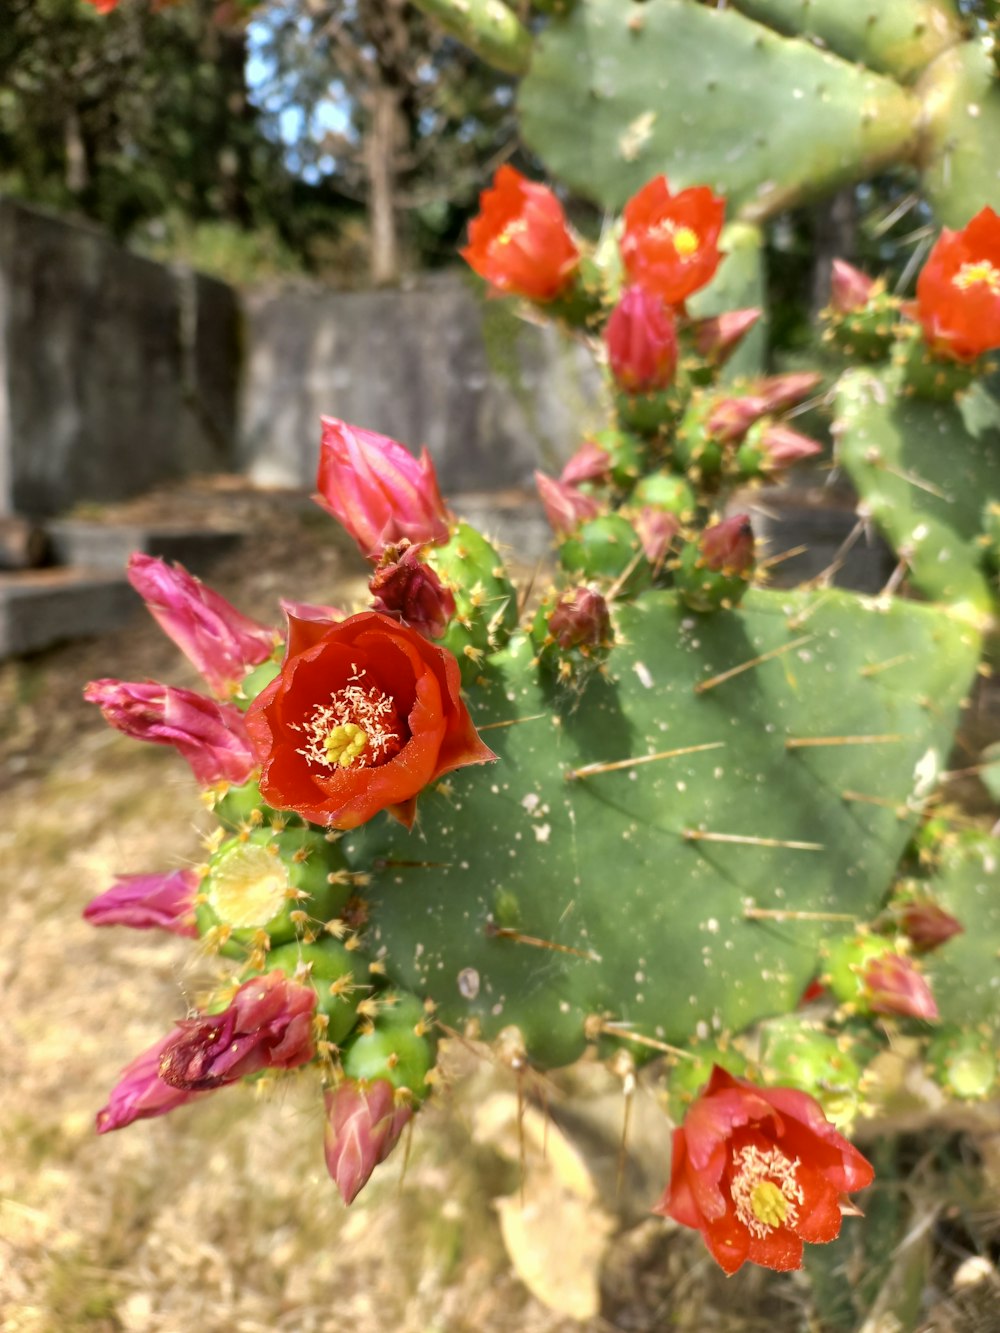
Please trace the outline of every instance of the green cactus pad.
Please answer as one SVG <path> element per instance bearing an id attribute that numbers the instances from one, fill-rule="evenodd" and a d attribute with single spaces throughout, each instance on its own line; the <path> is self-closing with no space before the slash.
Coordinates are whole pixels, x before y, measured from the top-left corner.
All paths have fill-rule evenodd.
<path id="1" fill-rule="evenodd" d="M 517 1025 L 532 1059 L 551 1065 L 569 1062 L 584 1049 L 595 1013 L 672 1044 L 734 1030 L 792 1007 L 818 969 L 819 947 L 829 925 L 814 919 L 747 919 L 747 903 L 766 909 L 874 916 L 913 826 L 882 803 L 905 806 L 942 765 L 959 703 L 974 671 L 979 646 L 976 631 L 935 609 L 904 602 L 876 606 L 837 592 L 777 594 L 753 590 L 740 610 L 700 619 L 680 609 L 673 594 L 653 591 L 614 611 L 617 646 L 581 697 L 537 678 L 531 643 L 519 636 L 491 661 L 490 684 L 475 688 L 469 702 L 477 724 L 506 723 L 485 733 L 500 759 L 496 766 L 458 771 L 422 797 L 419 823 L 410 836 L 385 818 L 345 835 L 341 845 L 355 869 L 374 871 L 366 945 L 383 964 L 389 981 L 435 1001 L 442 1022 L 461 1031 L 472 1021 L 488 1038 Z M 631 766 L 626 761 L 691 747 L 714 747 Z M 770 658 L 713 686 L 711 680 L 764 654 Z M 593 763 L 613 768 L 566 779 Z M 804 739 L 834 740 L 816 747 L 787 743 Z M 839 736 L 874 739 L 837 744 Z"/>
<path id="2" fill-rule="evenodd" d="M 684 0 L 587 0 L 565 22 L 553 24 L 539 37 L 530 70 L 521 84 L 518 101 L 525 141 L 555 175 L 606 207 L 619 208 L 654 174 L 665 171 L 673 186 L 708 184 L 727 195 L 732 208 L 751 220 L 767 216 L 806 196 L 867 175 L 877 165 L 911 151 L 919 107 L 914 96 L 892 81 L 821 51 L 804 41 L 785 38 L 737 13 Z"/>
<path id="3" fill-rule="evenodd" d="M 995 423 L 996 405 L 979 385 L 957 403 L 935 403 L 902 396 L 899 369 L 849 371 L 839 382 L 836 409 L 839 458 L 860 493 L 866 509 L 898 551 L 906 554 L 913 583 L 936 600 L 964 603 L 980 614 L 993 605 L 989 584 L 982 570 L 981 524 L 984 502 L 1000 495 L 1000 436 Z"/>
<path id="4" fill-rule="evenodd" d="M 819 40 L 837 54 L 908 81 L 936 56 L 961 38 L 961 27 L 953 6 L 945 0 L 734 0 L 736 7 L 750 17 L 784 32 Z"/>
<path id="5" fill-rule="evenodd" d="M 940 866 L 929 886 L 936 902 L 961 923 L 964 931 L 924 957 L 924 971 L 938 1004 L 942 1020 L 966 1027 L 982 1025 L 996 1033 L 1000 1030 L 1000 895 L 997 890 L 998 856 L 996 839 L 985 834 L 968 834 L 942 851 Z"/>
<path id="6" fill-rule="evenodd" d="M 439 23 L 449 33 L 471 49 L 484 61 L 503 71 L 515 74 L 523 73 L 531 60 L 531 37 L 529 32 L 502 0 L 414 0 L 415 7 Z"/>
<path id="7" fill-rule="evenodd" d="M 956 230 L 962 227 L 987 204 L 1000 211 L 1000 164 L 996 148 L 1000 140 L 1000 83 L 984 44 L 975 40 L 949 50 L 935 61 L 920 84 L 929 128 L 924 162 L 923 185 L 941 223 Z"/>
<path id="8" fill-rule="evenodd" d="M 507 575 L 503 560 L 493 546 L 475 529 L 466 523 L 460 521 L 446 544 L 428 549 L 424 558 L 454 595 L 457 611 L 440 643 L 455 655 L 461 667 L 464 681 L 474 680 L 484 655 L 502 646 L 517 623 L 517 593 Z"/>

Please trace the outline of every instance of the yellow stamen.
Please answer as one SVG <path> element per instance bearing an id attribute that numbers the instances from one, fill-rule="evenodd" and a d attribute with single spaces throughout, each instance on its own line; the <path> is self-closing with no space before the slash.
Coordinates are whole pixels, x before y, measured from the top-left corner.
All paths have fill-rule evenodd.
<path id="1" fill-rule="evenodd" d="M 788 1201 L 778 1186 L 770 1180 L 762 1180 L 753 1187 L 750 1196 L 750 1205 L 754 1214 L 760 1222 L 769 1227 L 778 1227 L 785 1222 L 788 1211 Z"/>
<path id="2" fill-rule="evenodd" d="M 675 230 L 673 239 L 676 252 L 682 258 L 686 258 L 696 253 L 700 247 L 699 239 L 696 233 L 691 228 L 682 226 Z"/>
<path id="3" fill-rule="evenodd" d="M 326 737 L 324 745 L 329 763 L 346 768 L 366 750 L 369 738 L 363 728 L 354 723 L 347 722 L 333 727 Z"/>
<path id="4" fill-rule="evenodd" d="M 951 281 L 959 289 L 964 291 L 973 286 L 984 285 L 995 295 L 1000 295 L 1000 270 L 988 261 L 984 260 L 977 262 L 963 264 Z"/>

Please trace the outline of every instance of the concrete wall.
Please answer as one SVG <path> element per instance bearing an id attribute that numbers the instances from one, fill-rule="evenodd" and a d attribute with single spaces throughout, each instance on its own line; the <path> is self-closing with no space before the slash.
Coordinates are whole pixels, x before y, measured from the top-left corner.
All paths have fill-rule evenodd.
<path id="1" fill-rule="evenodd" d="M 447 493 L 530 485 L 534 467 L 555 469 L 579 444 L 581 428 L 603 424 L 599 377 L 589 349 L 545 327 L 528 324 L 515 315 L 509 302 L 482 299 L 467 276 L 456 270 L 428 276 L 401 290 L 342 292 L 306 288 L 251 294 L 245 301 L 248 359 L 241 400 L 241 465 L 261 482 L 308 486 L 314 483 L 320 438 L 319 417 L 325 413 L 388 435 L 416 450 L 427 444 Z"/>
<path id="2" fill-rule="evenodd" d="M 46 517 L 86 500 L 105 501 L 127 498 L 165 480 L 195 471 L 228 470 L 235 466 L 236 401 L 240 353 L 240 316 L 235 294 L 223 284 L 189 273 L 177 272 L 124 251 L 97 229 L 66 222 L 8 200 L 0 200 L 0 512 Z"/>

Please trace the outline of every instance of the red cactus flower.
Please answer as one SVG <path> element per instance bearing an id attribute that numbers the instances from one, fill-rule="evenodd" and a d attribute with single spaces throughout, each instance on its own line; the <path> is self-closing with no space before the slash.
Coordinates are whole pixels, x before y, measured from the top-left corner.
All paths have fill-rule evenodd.
<path id="1" fill-rule="evenodd" d="M 159 1069 L 163 1050 L 176 1036 L 172 1032 L 160 1039 L 123 1069 L 118 1082 L 111 1091 L 107 1105 L 98 1112 L 96 1118 L 96 1133 L 106 1133 L 125 1127 L 137 1120 L 158 1117 L 205 1094 L 192 1090 L 171 1086 L 160 1077 Z"/>
<path id="2" fill-rule="evenodd" d="M 876 288 L 876 281 L 857 268 L 839 258 L 832 261 L 830 307 L 836 314 L 845 315 L 864 309 Z"/>
<path id="3" fill-rule="evenodd" d="M 101 15 L 105 15 L 113 11 L 119 4 L 121 0 L 85 0 L 89 4 Z"/>
<path id="4" fill-rule="evenodd" d="M 93 899 L 83 910 L 83 917 L 96 927 L 120 924 L 137 929 L 157 928 L 184 936 L 197 937 L 197 930 L 194 924 L 194 900 L 200 877 L 193 871 L 181 869 L 161 874 L 118 875 L 113 886 Z"/>
<path id="5" fill-rule="evenodd" d="M 873 1012 L 936 1021 L 939 1017 L 938 1007 L 928 983 L 911 959 L 897 953 L 885 953 L 869 960 L 862 971 L 863 993 L 868 1006 Z"/>
<path id="6" fill-rule="evenodd" d="M 160 1051 L 159 1076 L 171 1087 L 189 1091 L 206 1091 L 229 1084 L 266 1068 L 292 1069 L 310 1061 L 316 1052 L 312 1021 L 317 999 L 316 990 L 290 980 L 283 972 L 278 970 L 244 981 L 225 1011 L 182 1020 Z"/>
<path id="7" fill-rule="evenodd" d="M 367 1182 L 376 1166 L 388 1157 L 414 1113 L 410 1106 L 396 1103 L 393 1085 L 386 1079 L 378 1079 L 366 1085 L 349 1079 L 325 1092 L 324 1099 L 326 1113 L 325 1146 L 327 1168 L 345 1203 L 349 1205 Z"/>
<path id="8" fill-rule="evenodd" d="M 85 700 L 98 704 L 106 720 L 117 729 L 134 738 L 173 746 L 188 762 L 197 780 L 205 785 L 225 781 L 240 785 L 248 779 L 256 764 L 242 715 L 234 706 L 214 701 L 188 689 L 168 686 L 155 682 L 129 682 L 106 678 L 89 682 L 83 691 Z"/>
<path id="9" fill-rule="evenodd" d="M 373 597 L 372 609 L 408 624 L 426 638 L 435 639 L 443 636 L 456 610 L 455 597 L 444 585 L 435 570 L 420 560 L 419 548 L 406 541 L 384 549 L 382 558 L 368 584 Z"/>
<path id="10" fill-rule="evenodd" d="M 550 301 L 562 293 L 572 281 L 581 254 L 568 226 L 562 206 L 554 193 L 546 186 L 530 181 L 510 165 L 502 165 L 496 173 L 492 187 L 480 195 L 480 213 L 469 224 L 469 245 L 459 252 L 473 270 L 500 292 L 523 296 L 541 302 Z"/>
<path id="11" fill-rule="evenodd" d="M 228 695 L 247 672 L 271 656 L 279 639 L 273 630 L 243 615 L 224 598 L 177 564 L 172 567 L 163 561 L 137 551 L 130 558 L 128 568 L 129 580 L 163 630 L 180 648 L 217 694 Z"/>
<path id="12" fill-rule="evenodd" d="M 732 1075 L 716 1064 L 705 1088 L 688 1109 L 682 1127 L 674 1131 L 671 1182 L 654 1211 L 701 1232 L 713 1257 L 728 1275 L 735 1272 L 747 1261 L 781 1271 L 802 1267 L 803 1243 L 827 1243 L 839 1235 L 846 1194 L 869 1186 L 875 1175 L 869 1162 L 833 1128 L 817 1102 L 809 1094 L 786 1087 L 762 1088 Z"/>
<path id="13" fill-rule="evenodd" d="M 451 516 L 440 495 L 435 469 L 425 447 L 418 461 L 407 449 L 391 438 L 352 426 L 335 418 L 324 417 L 315 501 L 340 522 L 367 558 L 378 558 L 385 546 L 407 539 L 419 545 L 447 541 Z"/>
<path id="14" fill-rule="evenodd" d="M 534 475 L 537 489 L 545 510 L 547 518 L 555 533 L 563 535 L 571 533 L 579 524 L 597 516 L 600 511 L 600 505 L 596 499 L 579 491 L 536 470 Z"/>
<path id="15" fill-rule="evenodd" d="M 706 187 L 695 187 L 672 194 L 666 177 L 659 176 L 648 182 L 624 207 L 624 231 L 620 245 L 622 259 L 630 280 L 641 284 L 670 304 L 679 304 L 710 281 L 720 261 L 718 242 L 723 223 L 725 202 Z"/>
<path id="16" fill-rule="evenodd" d="M 900 925 L 915 951 L 922 953 L 930 952 L 965 930 L 961 922 L 947 912 L 934 901 L 926 899 L 907 902 L 900 910 Z"/>
<path id="17" fill-rule="evenodd" d="M 984 353 L 1000 347 L 1000 217 L 991 207 L 985 207 L 960 231 L 943 230 L 917 280 L 916 316 L 922 326 L 925 339 L 935 354 L 962 362 L 971 362 Z"/>
<path id="18" fill-rule="evenodd" d="M 661 296 L 637 284 L 627 288 L 609 317 L 604 334 L 611 371 L 617 385 L 628 394 L 646 394 L 663 390 L 672 385 L 677 368 L 678 344 L 675 318 Z"/>
<path id="19" fill-rule="evenodd" d="M 259 790 L 266 801 L 276 808 L 294 811 L 315 823 L 342 829 L 354 828 L 385 809 L 409 827 L 414 817 L 417 794 L 452 769 L 496 758 L 480 739 L 460 695 L 460 671 L 453 654 L 430 643 L 412 629 L 370 610 L 336 623 L 289 618 L 288 646 L 280 675 L 250 704 L 245 723 L 263 766 Z"/>
<path id="20" fill-rule="evenodd" d="M 723 365 L 735 351 L 743 339 L 760 319 L 763 313 L 759 308 L 752 307 L 727 312 L 694 322 L 691 326 L 697 353 L 715 366 Z"/>

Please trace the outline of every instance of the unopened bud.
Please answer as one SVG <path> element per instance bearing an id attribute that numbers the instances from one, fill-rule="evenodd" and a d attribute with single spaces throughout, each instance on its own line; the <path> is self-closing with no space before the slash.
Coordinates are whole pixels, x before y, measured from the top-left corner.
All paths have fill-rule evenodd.
<path id="1" fill-rule="evenodd" d="M 831 277 L 830 308 L 838 314 L 846 315 L 864 308 L 868 302 L 876 283 L 863 272 L 845 261 L 835 258 L 832 263 Z"/>
<path id="2" fill-rule="evenodd" d="M 723 364 L 733 355 L 740 343 L 762 316 L 762 310 L 753 307 L 728 312 L 698 321 L 692 325 L 695 347 L 699 355 L 712 364 L 718 366 Z"/>
<path id="3" fill-rule="evenodd" d="M 701 563 L 710 570 L 730 574 L 746 574 L 752 569 L 754 562 L 754 535 L 749 515 L 739 513 L 705 530 L 699 544 Z"/>
<path id="4" fill-rule="evenodd" d="M 575 647 L 595 647 L 607 642 L 611 635 L 610 617 L 606 600 L 600 592 L 587 586 L 572 590 L 560 600 L 548 618 L 548 628 L 559 647 L 565 650 Z"/>

